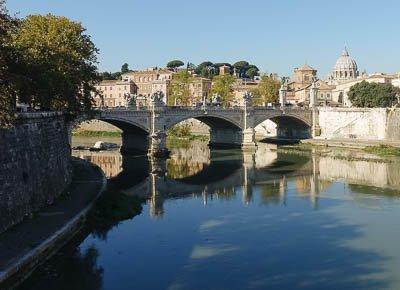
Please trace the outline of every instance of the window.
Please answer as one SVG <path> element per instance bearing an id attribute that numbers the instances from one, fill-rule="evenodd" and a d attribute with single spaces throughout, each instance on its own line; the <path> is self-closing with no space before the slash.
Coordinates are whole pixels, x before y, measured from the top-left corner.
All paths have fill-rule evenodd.
<path id="1" fill-rule="evenodd" d="M 327 94 L 327 98 L 329 99 L 330 98 L 330 94 L 328 92 Z"/>
<path id="2" fill-rule="evenodd" d="M 110 87 L 110 90 L 112 90 L 112 87 Z"/>
<path id="3" fill-rule="evenodd" d="M 128 89 L 126 88 L 128 87 L 124 86 L 124 90 Z"/>

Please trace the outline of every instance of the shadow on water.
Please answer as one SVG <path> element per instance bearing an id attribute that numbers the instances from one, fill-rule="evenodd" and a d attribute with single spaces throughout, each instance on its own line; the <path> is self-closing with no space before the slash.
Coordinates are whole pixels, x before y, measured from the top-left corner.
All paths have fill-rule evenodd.
<path id="1" fill-rule="evenodd" d="M 102 240 L 107 240 L 107 233 L 121 222 L 125 220 L 130 220 L 141 213 L 143 200 L 133 196 L 127 196 L 119 191 L 112 183 L 98 200 L 88 216 L 85 224 L 83 228 L 72 240 L 47 262 L 36 270 L 29 279 L 22 284 L 18 289 L 32 289 L 43 290 L 47 289 L 68 290 L 88 290 L 103 289 L 103 275 L 104 271 L 103 267 L 97 265 L 97 260 L 100 254 L 94 243 L 84 250 L 79 247 L 85 239 L 89 236 Z"/>
<path id="2" fill-rule="evenodd" d="M 242 157 L 235 152 L 213 151 L 212 150 L 210 158 L 210 163 L 204 167 L 201 171 L 194 175 L 181 178 L 174 179 L 183 183 L 191 184 L 202 185 L 213 183 L 224 179 L 233 174 L 242 167 L 243 160 L 239 157 Z"/>
<path id="3" fill-rule="evenodd" d="M 129 188 L 134 186 L 145 180 L 149 175 L 149 161 L 146 155 L 140 155 L 138 156 L 123 156 L 122 161 L 122 171 L 117 175 L 109 179 L 109 183 L 118 188 L 123 189 Z"/>

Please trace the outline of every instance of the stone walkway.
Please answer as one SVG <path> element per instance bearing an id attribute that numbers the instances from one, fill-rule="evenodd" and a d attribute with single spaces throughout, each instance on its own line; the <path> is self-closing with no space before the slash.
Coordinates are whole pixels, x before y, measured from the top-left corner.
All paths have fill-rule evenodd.
<path id="1" fill-rule="evenodd" d="M 0 235 L 0 289 L 5 289 L 21 280 L 33 270 L 37 264 L 43 262 L 52 254 L 70 239 L 83 223 L 87 212 L 91 207 L 96 199 L 105 188 L 106 180 L 101 170 L 96 166 L 86 161 L 74 158 L 73 163 L 73 170 L 74 174 L 72 183 L 67 191 L 57 199 L 56 203 L 47 207 L 38 213 L 31 219 L 25 221 Z"/>

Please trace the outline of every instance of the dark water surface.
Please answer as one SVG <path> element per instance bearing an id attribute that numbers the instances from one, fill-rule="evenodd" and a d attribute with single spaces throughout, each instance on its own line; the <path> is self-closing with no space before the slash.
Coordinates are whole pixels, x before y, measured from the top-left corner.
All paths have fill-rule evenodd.
<path id="1" fill-rule="evenodd" d="M 400 162 L 367 161 L 363 154 L 355 152 L 312 152 L 301 150 L 273 150 L 261 144 L 256 153 L 243 153 L 237 150 L 211 151 L 202 143 L 195 142 L 183 147 L 174 148 L 170 160 L 149 160 L 144 156 L 121 157 L 118 152 L 75 152 L 76 156 L 88 159 L 102 167 L 109 179 L 109 190 L 99 201 L 84 230 L 56 255 L 32 275 L 19 289 L 39 290 L 152 289 L 400 289 L 400 193 Z"/>

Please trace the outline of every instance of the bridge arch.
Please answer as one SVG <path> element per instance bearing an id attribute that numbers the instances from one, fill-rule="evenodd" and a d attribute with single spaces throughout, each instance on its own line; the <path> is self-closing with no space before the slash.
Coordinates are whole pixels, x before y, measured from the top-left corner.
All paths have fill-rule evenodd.
<path id="1" fill-rule="evenodd" d="M 232 118 L 221 114 L 209 113 L 205 114 L 205 113 L 186 115 L 184 116 L 168 117 L 166 119 L 166 128 L 167 130 L 180 123 L 187 120 L 191 119 L 195 119 L 200 121 L 204 123 L 211 128 L 216 127 L 234 128 L 232 129 L 242 130 L 240 122 Z"/>
<path id="2" fill-rule="evenodd" d="M 72 143 L 72 131 L 78 127 L 85 122 L 96 121 L 100 121 L 114 126 L 122 131 L 122 139 L 121 152 L 126 153 L 138 153 L 147 152 L 149 145 L 149 129 L 143 124 L 139 122 L 135 122 L 135 119 L 132 119 L 110 115 L 104 115 L 97 113 L 99 114 L 86 115 L 82 115 L 74 119 L 70 124 L 69 129 L 71 136 L 70 142 Z M 97 131 L 105 131 L 101 127 L 101 123 Z"/>
<path id="3" fill-rule="evenodd" d="M 122 118 L 110 117 L 101 117 L 99 118 L 93 118 L 93 120 L 97 120 L 105 122 L 115 126 L 116 127 L 120 129 L 124 132 L 127 131 L 132 132 L 142 132 L 146 134 L 149 134 L 149 128 L 146 127 L 142 124 L 131 120 L 127 120 Z"/>
<path id="4" fill-rule="evenodd" d="M 274 113 L 263 116 L 256 116 L 254 123 L 254 128 L 267 120 L 269 120 L 276 124 L 276 134 L 278 138 L 291 139 L 306 139 L 311 137 L 311 127 L 312 129 L 311 119 L 304 116 L 298 114 L 286 113 L 279 113 Z"/>
<path id="5" fill-rule="evenodd" d="M 241 116 L 237 113 L 230 116 L 222 111 L 214 112 L 210 111 L 196 112 L 187 112 L 187 110 L 181 114 L 179 111 L 171 110 L 165 118 L 165 131 L 180 123 L 192 119 L 196 119 L 209 127 L 210 140 L 209 145 L 214 148 L 223 147 L 240 147 L 243 142 L 243 136 L 241 120 Z"/>

